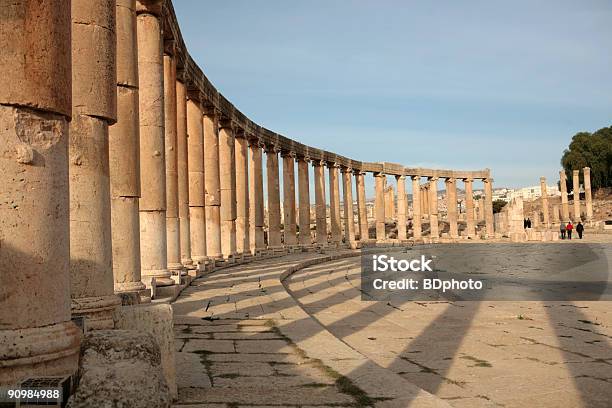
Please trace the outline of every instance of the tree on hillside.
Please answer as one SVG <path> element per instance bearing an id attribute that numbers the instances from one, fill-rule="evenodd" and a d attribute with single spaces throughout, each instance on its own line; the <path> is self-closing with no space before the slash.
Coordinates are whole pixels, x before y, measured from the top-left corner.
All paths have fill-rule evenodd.
<path id="1" fill-rule="evenodd" d="M 608 127 L 600 129 L 593 133 L 585 132 L 580 132 L 574 135 L 568 149 L 565 150 L 561 159 L 561 163 L 567 175 L 567 182 L 568 191 L 572 191 L 572 170 L 580 170 L 584 167 L 591 167 L 591 184 L 593 189 L 612 186 L 612 127 Z M 580 174 L 580 183 L 583 184 L 583 172 L 581 170 Z"/>

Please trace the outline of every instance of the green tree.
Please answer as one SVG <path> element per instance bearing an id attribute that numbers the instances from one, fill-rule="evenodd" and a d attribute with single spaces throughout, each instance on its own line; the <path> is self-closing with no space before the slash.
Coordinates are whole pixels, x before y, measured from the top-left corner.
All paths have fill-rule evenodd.
<path id="1" fill-rule="evenodd" d="M 492 204 L 493 204 L 493 213 L 497 213 L 501 212 L 502 208 L 507 204 L 504 200 L 496 199 L 498 200 L 494 200 Z"/>
<path id="2" fill-rule="evenodd" d="M 572 190 L 572 170 L 580 170 L 584 167 L 591 167 L 591 184 L 593 189 L 612 186 L 612 127 L 608 127 L 600 129 L 593 133 L 585 132 L 580 132 L 574 135 L 568 149 L 565 149 L 561 160 L 561 164 L 566 173 L 568 191 Z M 580 174 L 580 183 L 583 184 L 583 172 L 581 170 Z"/>

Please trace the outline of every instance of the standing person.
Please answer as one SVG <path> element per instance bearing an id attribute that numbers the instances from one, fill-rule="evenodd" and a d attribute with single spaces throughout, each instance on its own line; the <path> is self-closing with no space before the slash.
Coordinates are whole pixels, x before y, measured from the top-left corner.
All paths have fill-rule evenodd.
<path id="1" fill-rule="evenodd" d="M 528 228 L 527 227 L 527 219 L 524 218 L 524 229 Z"/>
<path id="2" fill-rule="evenodd" d="M 561 239 L 564 240 L 566 236 L 566 228 L 565 223 L 561 222 L 560 225 L 560 229 Z"/>
<path id="3" fill-rule="evenodd" d="M 531 222 L 530 218 L 527 218 L 527 228 L 531 228 Z"/>
<path id="4" fill-rule="evenodd" d="M 583 234 L 584 228 L 583 224 L 579 221 L 579 222 L 576 227 L 576 230 L 578 234 L 580 240 L 581 239 Z"/>
<path id="5" fill-rule="evenodd" d="M 572 234 L 573 226 L 571 222 L 572 221 L 569 221 L 566 227 L 567 236 L 570 241 L 572 238 Z"/>

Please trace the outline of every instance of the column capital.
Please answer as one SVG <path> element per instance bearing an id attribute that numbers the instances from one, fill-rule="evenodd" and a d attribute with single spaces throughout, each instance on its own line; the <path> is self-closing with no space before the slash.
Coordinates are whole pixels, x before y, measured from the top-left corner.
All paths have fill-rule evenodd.
<path id="1" fill-rule="evenodd" d="M 429 176 L 428 178 L 428 182 L 435 182 L 439 180 L 439 177 L 435 176 Z"/>
<path id="2" fill-rule="evenodd" d="M 421 177 L 420 175 L 409 175 L 409 176 L 413 181 L 415 180 L 420 181 Z"/>
<path id="3" fill-rule="evenodd" d="M 473 182 L 473 178 L 469 177 L 467 178 L 463 178 L 464 183 L 471 183 Z"/>
<path id="4" fill-rule="evenodd" d="M 341 166 L 341 172 L 344 173 L 352 173 L 353 171 L 354 170 L 350 167 L 346 166 Z"/>
<path id="5" fill-rule="evenodd" d="M 163 39 L 163 50 L 164 54 L 173 58 L 175 58 L 177 53 L 177 42 L 174 38 Z"/>
<path id="6" fill-rule="evenodd" d="M 294 159 L 297 157 L 296 152 L 289 150 L 283 150 L 281 149 L 280 153 L 281 157 L 290 157 Z"/>
<path id="7" fill-rule="evenodd" d="M 159 17 L 162 15 L 162 11 L 164 2 L 164 0 L 136 0 L 136 10 L 137 14 L 151 14 Z"/>
<path id="8" fill-rule="evenodd" d="M 295 161 L 302 161 L 307 163 L 311 161 L 311 158 L 309 156 L 305 155 L 296 155 L 295 159 L 297 160 Z"/>
<path id="9" fill-rule="evenodd" d="M 328 161 L 327 163 L 326 161 L 326 166 L 331 169 L 332 168 L 337 168 L 342 167 L 336 162 Z"/>
<path id="10" fill-rule="evenodd" d="M 265 145 L 264 144 L 260 138 L 256 137 L 252 137 L 251 133 L 250 135 L 249 133 L 247 136 L 247 139 L 249 147 L 265 148 L 264 147 Z"/>
<path id="11" fill-rule="evenodd" d="M 449 184 L 453 184 L 456 183 L 456 178 L 452 177 L 446 177 L 445 179 L 445 183 Z"/>
<path id="12" fill-rule="evenodd" d="M 360 169 L 353 169 L 353 171 L 354 175 L 358 176 L 359 175 L 365 175 L 366 173 L 366 172 Z"/>
<path id="13" fill-rule="evenodd" d="M 235 131 L 238 127 L 236 123 L 231 119 L 224 116 L 223 116 L 219 118 L 219 129 L 230 129 L 231 131 Z"/>
<path id="14" fill-rule="evenodd" d="M 574 170 L 572 170 L 572 173 L 574 176 L 579 175 L 580 170 L 578 169 Z"/>
<path id="15" fill-rule="evenodd" d="M 221 113 L 221 111 L 212 104 L 209 102 L 204 98 L 204 94 L 200 93 L 200 99 L 202 107 L 201 107 L 203 115 L 206 116 L 211 116 L 220 119 Z"/>
<path id="16" fill-rule="evenodd" d="M 377 172 L 373 173 L 373 176 L 376 177 L 386 177 L 386 174 L 385 174 L 381 172 Z"/>
<path id="17" fill-rule="evenodd" d="M 404 180 L 406 179 L 406 175 L 397 175 L 395 176 L 396 180 Z"/>
<path id="18" fill-rule="evenodd" d="M 485 183 L 491 183 L 495 180 L 493 178 L 489 177 L 485 178 L 484 178 L 481 180 Z M 545 181 L 545 178 L 544 179 Z"/>
<path id="19" fill-rule="evenodd" d="M 263 148 L 267 155 L 268 154 L 278 154 L 281 150 L 279 146 L 274 144 L 265 144 L 265 142 Z"/>
<path id="20" fill-rule="evenodd" d="M 234 136 L 237 138 L 244 139 L 248 139 L 245 129 L 237 125 L 235 125 L 234 132 Z"/>

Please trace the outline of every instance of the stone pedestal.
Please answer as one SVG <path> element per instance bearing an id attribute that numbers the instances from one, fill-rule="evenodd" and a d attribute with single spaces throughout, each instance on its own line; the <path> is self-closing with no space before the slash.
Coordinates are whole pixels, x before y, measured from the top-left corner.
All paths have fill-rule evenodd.
<path id="1" fill-rule="evenodd" d="M 375 207 L 376 229 L 376 240 L 380 242 L 386 240 L 385 221 L 385 201 L 384 190 L 385 180 L 386 176 L 381 173 L 377 173 L 374 175 L 375 179 Z"/>
<path id="2" fill-rule="evenodd" d="M 176 81 L 177 117 L 177 165 L 178 187 L 178 212 L 180 232 L 180 249 L 181 263 L 186 267 L 192 267 L 193 263 L 191 255 L 190 223 L 189 210 L 189 169 L 188 164 L 189 148 L 187 126 L 187 92 L 184 82 L 180 81 Z M 203 143 L 202 131 L 200 133 L 200 143 Z"/>
<path id="3" fill-rule="evenodd" d="M 331 234 L 331 242 L 336 243 L 342 243 L 342 229 L 341 225 L 340 202 L 338 167 L 335 163 L 328 163 L 330 196 L 330 212 Z"/>
<path id="4" fill-rule="evenodd" d="M 295 201 L 295 155 L 291 152 L 286 152 L 281 154 L 283 163 L 283 224 L 284 244 L 287 245 L 292 246 L 297 244 L 296 208 Z"/>
<path id="5" fill-rule="evenodd" d="M 0 196 L 0 309 L 0 386 L 17 385 L 24 377 L 71 375 L 76 371 L 79 357 L 80 332 L 70 320 L 70 282 L 69 253 L 68 122 L 71 112 L 71 11 L 69 1 L 41 0 L 35 6 L 29 1 L 20 0 L 2 4 L 0 11 L 0 47 L 3 51 L 3 74 L 0 78 Z"/>
<path id="6" fill-rule="evenodd" d="M 398 201 L 397 206 L 397 226 L 398 234 L 397 238 L 400 240 L 407 240 L 406 225 L 406 201 L 405 180 L 405 176 L 396 176 L 397 186 Z"/>
<path id="7" fill-rule="evenodd" d="M 268 246 L 272 248 L 279 248 L 282 244 L 280 226 L 281 215 L 280 210 L 279 172 L 278 157 L 278 150 L 272 146 L 266 146 L 266 156 L 268 205 Z"/>
<path id="8" fill-rule="evenodd" d="M 236 182 L 235 149 L 234 128 L 232 123 L 228 120 L 221 120 L 219 128 L 219 155 L 221 199 L 221 248 L 223 257 L 227 259 L 236 255 Z"/>
<path id="9" fill-rule="evenodd" d="M 591 184 L 590 167 L 584 167 L 583 170 L 584 187 L 585 195 L 586 213 L 586 217 L 587 221 L 592 221 L 593 216 L 592 193 L 591 188 Z"/>
<path id="10" fill-rule="evenodd" d="M 311 220 L 310 215 L 310 203 L 309 184 L 308 161 L 306 157 L 297 157 L 298 177 L 299 217 L 299 244 L 307 246 L 312 244 L 312 241 L 310 229 Z"/>
<path id="11" fill-rule="evenodd" d="M 413 238 L 417 239 L 421 238 L 422 234 L 422 230 L 421 219 L 422 215 L 421 208 L 422 210 L 421 197 L 420 176 L 411 176 L 412 184 L 412 207 L 413 213 L 412 222 Z"/>
<path id="12" fill-rule="evenodd" d="M 559 172 L 560 178 L 561 201 L 562 205 L 561 210 L 561 214 L 562 222 L 567 223 L 570 218 L 569 213 L 569 209 L 567 189 L 567 179 L 566 174 L 564 169 Z"/>
<path id="13" fill-rule="evenodd" d="M 352 183 L 352 169 L 348 168 L 342 168 L 343 190 L 344 216 L 344 226 L 345 224 L 344 234 L 345 242 L 353 247 L 355 239 L 354 217 L 353 208 Z"/>
<path id="14" fill-rule="evenodd" d="M 447 178 L 445 181 L 446 186 L 447 204 L 447 220 L 449 224 L 449 236 L 452 238 L 458 238 L 457 209 L 457 200 L 456 183 L 456 179 L 452 178 Z"/>
<path id="15" fill-rule="evenodd" d="M 315 192 L 316 222 L 316 242 L 319 244 L 327 244 L 328 240 L 327 238 L 326 201 L 324 170 L 324 163 L 320 161 L 313 161 L 314 170 Z"/>
<path id="16" fill-rule="evenodd" d="M 258 139 L 249 139 L 249 195 L 250 221 L 249 225 L 250 229 L 250 249 L 253 254 L 265 249 L 264 230 L 264 203 L 263 180 L 262 157 L 262 147 Z"/>
<path id="17" fill-rule="evenodd" d="M 573 170 L 573 215 L 573 219 L 574 223 L 578 223 L 581 219 L 580 198 L 579 170 Z"/>
<path id="18" fill-rule="evenodd" d="M 235 146 L 236 178 L 236 251 L 240 254 L 250 252 L 249 225 L 249 185 L 248 162 L 248 143 L 244 131 L 240 130 L 236 132 Z"/>
<path id="19" fill-rule="evenodd" d="M 218 259 L 222 257 L 221 246 L 221 198 L 220 175 L 219 145 L 218 124 L 218 112 L 213 108 L 209 106 L 203 106 L 203 125 L 204 143 L 205 209 L 206 239 L 207 257 Z"/>
<path id="20" fill-rule="evenodd" d="M 437 184 L 438 178 L 436 177 L 429 177 L 429 186 L 428 190 L 429 194 L 430 223 L 430 237 L 435 238 L 439 238 L 438 212 Z"/>
<path id="21" fill-rule="evenodd" d="M 365 173 L 359 171 L 355 171 L 356 188 L 357 196 L 358 216 L 360 239 L 360 241 L 367 241 L 369 238 L 369 228 L 368 223 L 366 203 L 365 184 Z"/>
<path id="22" fill-rule="evenodd" d="M 474 209 L 473 194 L 473 179 L 464 179 L 465 187 L 465 200 L 466 222 L 466 233 L 467 237 L 472 238 L 475 236 Z"/>

